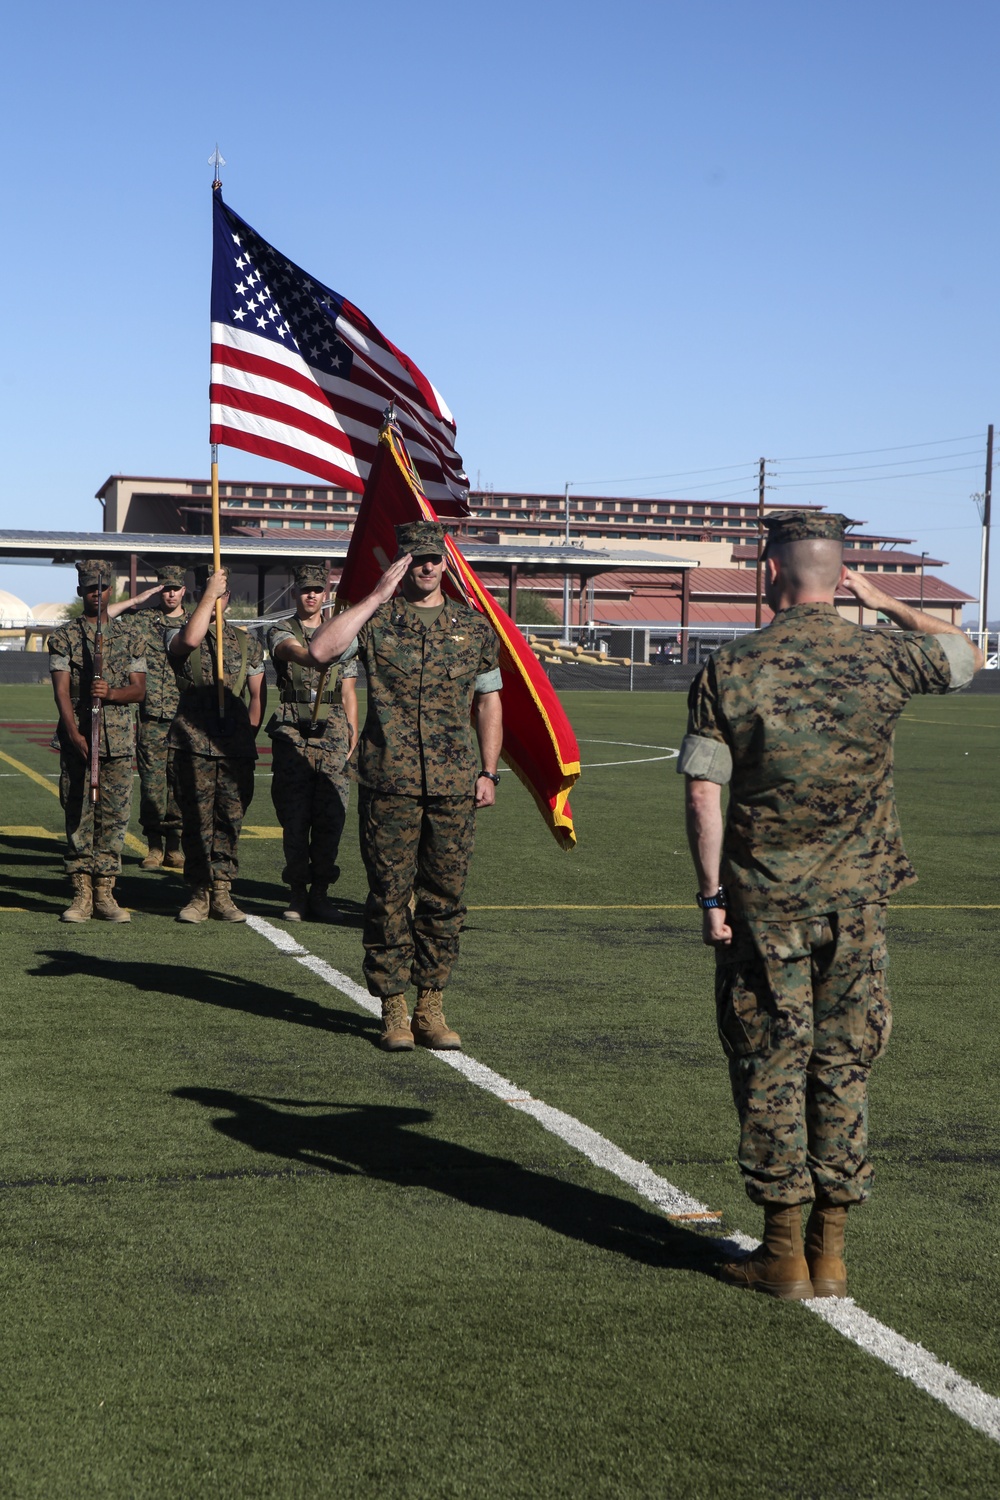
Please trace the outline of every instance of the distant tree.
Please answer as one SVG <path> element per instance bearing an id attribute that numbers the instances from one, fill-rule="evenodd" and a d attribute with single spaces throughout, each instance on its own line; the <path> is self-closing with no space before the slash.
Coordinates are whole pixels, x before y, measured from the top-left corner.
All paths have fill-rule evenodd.
<path id="1" fill-rule="evenodd" d="M 516 620 L 519 625 L 543 625 L 558 624 L 560 618 L 550 603 L 540 591 L 532 589 L 519 589 L 516 594 Z M 506 612 L 510 614 L 509 597 L 509 589 L 496 594 L 497 601 Z"/>

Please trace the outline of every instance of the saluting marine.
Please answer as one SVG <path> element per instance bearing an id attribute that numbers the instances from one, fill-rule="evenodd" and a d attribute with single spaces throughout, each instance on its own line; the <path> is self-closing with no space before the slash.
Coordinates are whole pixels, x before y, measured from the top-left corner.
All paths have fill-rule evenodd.
<path id="1" fill-rule="evenodd" d="M 348 805 L 350 780 L 345 766 L 359 734 L 355 661 L 320 672 L 310 660 L 309 643 L 322 621 L 322 605 L 327 589 L 327 564 L 308 563 L 294 569 L 296 614 L 271 626 L 266 641 L 276 670 L 281 705 L 265 727 L 272 742 L 271 798 L 283 832 L 284 880 L 292 890 L 284 918 L 295 922 L 310 916 L 321 921 L 337 921 L 337 907 L 327 894 L 340 875 L 337 857 Z"/>
<path id="2" fill-rule="evenodd" d="M 64 813 L 68 849 L 65 866 L 73 884 L 74 902 L 60 915 L 63 922 L 85 922 L 92 916 L 118 924 L 130 921 L 129 913 L 116 903 L 114 889 L 131 810 L 133 741 L 132 704 L 141 701 L 145 690 L 145 661 L 132 622 L 127 625 L 107 618 L 113 572 L 111 563 L 91 560 L 77 563 L 78 593 L 83 601 L 83 615 L 63 625 L 49 636 L 50 671 L 59 718 L 60 798 Z M 91 710 L 95 701 L 101 704 L 98 798 L 92 802 L 89 783 Z M 94 651 L 100 616 L 102 625 L 101 676 L 95 674 Z"/>
<path id="3" fill-rule="evenodd" d="M 442 995 L 458 955 L 460 934 L 466 911 L 463 895 L 473 848 L 476 810 L 494 805 L 502 737 L 501 681 L 498 640 L 484 615 L 443 595 L 444 527 L 437 523 L 415 522 L 395 527 L 399 554 L 370 596 L 323 625 L 313 638 L 309 654 L 317 664 L 359 654 L 367 675 L 367 714 L 356 754 L 361 848 L 369 883 L 364 932 L 364 970 L 370 992 L 382 999 L 383 1030 L 379 1045 L 391 1051 L 413 1048 L 414 1040 L 434 1048 L 458 1049 L 461 1039 L 444 1021 Z M 417 1001 L 411 1024 L 405 993 L 410 982 L 417 987 Z M 470 710 L 480 753 L 473 750 Z M 391 597 L 400 584 L 403 597 Z M 407 906 L 414 897 L 412 920 Z"/>
<path id="4" fill-rule="evenodd" d="M 767 518 L 766 599 L 775 616 L 770 626 L 722 646 L 696 676 L 689 695 L 689 720 L 677 767 L 686 776 L 689 839 L 698 877 L 704 941 L 715 947 L 718 1027 L 740 1123 L 739 1163 L 749 1197 L 764 1209 L 764 1244 L 750 1256 L 721 1267 L 723 1280 L 786 1299 L 847 1295 L 844 1234 L 848 1208 L 866 1200 L 874 1174 L 867 1147 L 867 1087 L 870 1070 L 889 1042 L 891 1015 L 886 983 L 885 905 L 891 894 L 917 879 L 902 846 L 892 782 L 893 731 L 911 695 L 953 692 L 967 685 L 983 659 L 958 629 L 884 594 L 867 575 L 849 573 L 843 565 L 844 516 L 782 511 Z M 901 634 L 863 629 L 840 616 L 833 599 L 844 588 L 900 626 Z M 729 784 L 729 803 L 723 819 L 720 788 Z M 801 1209 L 811 1204 L 803 1248 Z"/>
<path id="5" fill-rule="evenodd" d="M 196 923 L 212 918 L 234 922 L 247 920 L 231 899 L 231 886 L 238 872 L 238 843 L 244 815 L 254 795 L 255 740 L 266 702 L 262 645 L 256 637 L 223 621 L 223 714 L 220 719 L 216 675 L 215 600 L 228 601 L 228 584 L 224 569 L 210 576 L 202 597 L 183 627 L 167 630 L 167 648 L 178 679 L 179 705 L 169 732 L 168 777 L 181 813 L 184 877 L 193 894 L 177 916 L 181 922 Z"/>
<path id="6" fill-rule="evenodd" d="M 177 709 L 179 692 L 176 675 L 166 647 L 166 632 L 182 625 L 187 618 L 183 605 L 185 590 L 184 567 L 171 563 L 157 570 L 157 588 L 139 597 L 146 598 L 159 593 L 159 607 L 141 612 L 135 625 L 143 643 L 146 666 L 146 695 L 139 708 L 136 758 L 140 784 L 139 820 L 148 845 L 148 853 L 141 866 L 144 870 L 183 868 L 184 860 L 181 851 L 181 813 L 169 787 L 167 772 L 169 730 Z"/>

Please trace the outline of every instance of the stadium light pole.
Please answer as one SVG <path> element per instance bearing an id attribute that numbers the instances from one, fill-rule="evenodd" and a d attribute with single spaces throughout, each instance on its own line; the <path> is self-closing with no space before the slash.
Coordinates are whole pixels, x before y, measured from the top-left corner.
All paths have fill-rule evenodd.
<path id="1" fill-rule="evenodd" d="M 924 601 L 924 561 L 929 554 L 926 550 L 921 552 L 920 581 L 919 604 L 920 611 L 923 611 Z"/>

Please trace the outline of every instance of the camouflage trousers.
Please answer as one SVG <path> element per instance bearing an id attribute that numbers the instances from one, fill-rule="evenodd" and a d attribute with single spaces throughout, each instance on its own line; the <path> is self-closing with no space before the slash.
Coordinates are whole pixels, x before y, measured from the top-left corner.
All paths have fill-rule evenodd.
<path id="1" fill-rule="evenodd" d="M 370 994 L 383 997 L 404 992 L 411 983 L 418 988 L 445 988 L 459 952 L 459 938 L 466 913 L 463 895 L 474 843 L 476 805 L 471 797 L 415 797 L 377 793 L 365 787 L 359 788 L 359 824 L 361 851 L 369 882 L 364 924 L 364 971 Z M 416 899 L 412 919 L 407 906 L 412 894 Z"/>
<path id="2" fill-rule="evenodd" d="M 121 853 L 130 818 L 133 781 L 132 756 L 101 759 L 100 764 L 99 798 L 95 808 L 90 799 L 89 765 L 70 748 L 63 748 L 60 758 L 60 800 L 65 816 L 65 828 L 68 848 L 65 865 L 68 874 L 85 872 L 97 875 L 116 875 L 121 869 Z"/>
<path id="3" fill-rule="evenodd" d="M 136 760 L 140 783 L 140 797 L 139 820 L 147 839 L 152 835 L 162 838 L 169 833 L 179 833 L 181 829 L 180 810 L 170 790 L 167 773 L 168 748 L 167 741 L 171 726 L 170 720 L 140 720 L 138 726 Z"/>
<path id="4" fill-rule="evenodd" d="M 254 795 L 254 761 L 248 758 L 229 758 L 191 755 L 172 749 L 168 761 L 168 774 L 172 791 L 181 813 L 185 882 L 193 888 L 209 886 L 217 879 L 234 881 L 238 873 L 238 843 L 244 815 Z"/>
<path id="5" fill-rule="evenodd" d="M 322 737 L 311 741 L 277 732 L 273 737 L 271 797 L 282 831 L 285 866 L 282 879 L 292 887 L 335 884 L 340 874 L 337 857 L 346 817 L 350 784 L 344 765 L 347 746 Z"/>
<path id="6" fill-rule="evenodd" d="M 885 907 L 874 903 L 818 917 L 771 922 L 734 919 L 732 946 L 717 950 L 716 995 L 719 1035 L 728 1058 L 732 1091 L 740 1122 L 739 1163 L 749 1197 L 759 1204 L 796 1204 L 811 1200 L 818 1191 L 838 1205 L 865 1200 L 874 1175 L 867 1151 L 867 1085 L 871 1064 L 884 1052 L 891 1030 L 891 1012 L 886 986 Z"/>

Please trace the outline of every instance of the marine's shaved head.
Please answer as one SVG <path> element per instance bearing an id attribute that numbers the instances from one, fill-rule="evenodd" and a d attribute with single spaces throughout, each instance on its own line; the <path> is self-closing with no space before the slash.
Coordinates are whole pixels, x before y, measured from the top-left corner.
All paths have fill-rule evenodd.
<path id="1" fill-rule="evenodd" d="M 775 561 L 782 588 L 790 593 L 811 595 L 832 593 L 840 580 L 843 563 L 843 542 L 830 538 L 811 538 L 788 542 L 768 547 L 767 556 Z"/>

